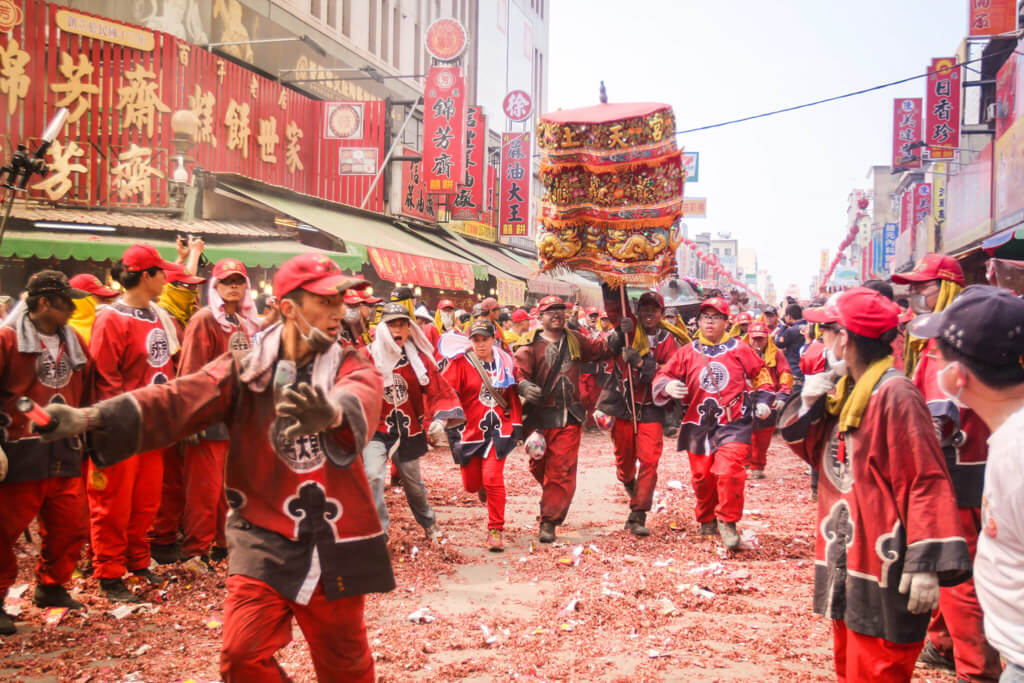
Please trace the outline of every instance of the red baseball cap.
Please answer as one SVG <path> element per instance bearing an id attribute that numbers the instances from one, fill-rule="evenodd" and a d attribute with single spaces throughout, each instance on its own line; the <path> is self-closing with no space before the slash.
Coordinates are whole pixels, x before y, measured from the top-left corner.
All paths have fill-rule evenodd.
<path id="1" fill-rule="evenodd" d="M 840 322 L 840 314 L 836 304 L 840 294 L 836 293 L 830 296 L 823 306 L 808 308 L 803 310 L 803 319 L 809 322 L 822 324 L 835 323 Z"/>
<path id="2" fill-rule="evenodd" d="M 318 295 L 325 296 L 342 293 L 348 289 L 366 285 L 365 281 L 360 278 L 344 275 L 336 263 L 324 254 L 309 253 L 294 257 L 283 263 L 274 277 L 273 284 L 274 294 L 279 300 L 297 289 L 302 289 Z"/>
<path id="3" fill-rule="evenodd" d="M 244 277 L 248 277 L 245 265 L 239 260 L 231 258 L 224 258 L 217 262 L 214 267 L 212 273 L 212 277 L 219 281 L 236 274 L 240 274 Z"/>
<path id="4" fill-rule="evenodd" d="M 438 304 L 438 309 L 441 310 L 450 309 L 454 310 L 455 308 L 454 304 L 451 300 L 443 299 Z"/>
<path id="5" fill-rule="evenodd" d="M 703 311 L 706 308 L 710 308 L 721 315 L 730 316 L 730 308 L 728 303 L 720 297 L 711 297 L 701 302 L 699 309 L 699 311 Z"/>
<path id="6" fill-rule="evenodd" d="M 890 279 L 897 284 L 906 284 L 929 281 L 938 279 L 951 281 L 963 287 L 965 283 L 963 271 L 958 261 L 954 258 L 945 254 L 931 253 L 925 256 L 915 267 L 911 272 L 903 274 L 893 274 Z"/>
<path id="7" fill-rule="evenodd" d="M 766 323 L 759 321 L 753 321 L 750 325 L 747 331 L 747 335 L 752 338 L 758 337 L 759 338 L 766 338 L 771 334 Z"/>
<path id="8" fill-rule="evenodd" d="M 87 273 L 83 273 L 70 278 L 69 283 L 72 288 L 84 291 L 89 294 L 107 298 L 115 297 L 119 295 L 119 291 L 105 286 L 96 276 Z"/>
<path id="9" fill-rule="evenodd" d="M 846 329 L 858 335 L 876 339 L 887 331 L 897 327 L 900 311 L 898 306 L 877 291 L 863 287 L 855 287 L 840 294 L 836 303 L 839 314 L 839 323 Z"/>
<path id="10" fill-rule="evenodd" d="M 600 315 L 600 311 L 597 307 L 591 306 L 586 308 L 586 314 L 588 317 L 592 315 Z"/>
<path id="11" fill-rule="evenodd" d="M 169 274 L 173 272 L 178 272 L 183 270 L 181 265 L 164 260 L 155 247 L 147 244 L 136 244 L 126 249 L 123 254 L 121 260 L 125 270 L 129 272 L 137 272 L 146 270 L 157 266 Z"/>
<path id="12" fill-rule="evenodd" d="M 526 311 L 522 309 L 516 309 L 511 315 L 511 322 L 516 323 L 527 321 L 530 319 L 530 315 Z"/>
<path id="13" fill-rule="evenodd" d="M 489 312 L 496 309 L 500 307 L 499 303 L 496 298 L 489 297 L 482 300 L 479 305 L 483 312 Z"/>
<path id="14" fill-rule="evenodd" d="M 181 271 L 167 273 L 167 281 L 171 283 L 177 283 L 191 285 L 204 283 L 207 278 L 187 274 L 183 270 Z"/>
<path id="15" fill-rule="evenodd" d="M 537 307 L 539 312 L 542 313 L 552 308 L 559 307 L 563 309 L 566 307 L 565 302 L 559 297 L 555 295 L 550 295 L 541 299 Z"/>
<path id="16" fill-rule="evenodd" d="M 754 317 L 751 313 L 747 312 L 743 312 L 737 316 L 736 320 L 736 324 L 746 324 L 751 325 L 754 321 Z"/>
<path id="17" fill-rule="evenodd" d="M 360 304 L 364 301 L 363 297 L 358 290 L 352 289 L 346 290 L 342 301 L 347 305 L 352 306 Z"/>

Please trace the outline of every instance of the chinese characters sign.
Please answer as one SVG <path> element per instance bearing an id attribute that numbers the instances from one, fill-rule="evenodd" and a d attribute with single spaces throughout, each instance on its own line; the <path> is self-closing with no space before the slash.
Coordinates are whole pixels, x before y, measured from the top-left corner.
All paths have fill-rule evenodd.
<path id="1" fill-rule="evenodd" d="M 486 182 L 486 158 L 487 134 L 486 119 L 481 107 L 471 106 L 467 117 L 464 166 L 465 165 L 464 181 L 458 184 L 455 198 L 451 201 L 451 215 L 454 220 L 467 221 L 481 221 L 485 212 Z"/>
<path id="2" fill-rule="evenodd" d="M 428 192 L 440 194 L 456 194 L 456 187 L 464 172 L 467 105 L 463 74 L 458 67 L 432 67 L 429 73 L 424 94 L 423 171 L 427 185 Z"/>
<path id="3" fill-rule="evenodd" d="M 500 305 L 505 306 L 510 305 L 515 306 L 519 306 L 523 305 L 525 298 L 526 283 L 520 280 L 516 280 L 502 277 L 496 277 L 496 285 L 497 299 Z"/>
<path id="4" fill-rule="evenodd" d="M 895 259 L 896 243 L 899 233 L 899 226 L 895 223 L 886 223 L 883 232 L 882 261 L 880 272 L 889 272 Z"/>
<path id="5" fill-rule="evenodd" d="M 969 26 L 969 36 L 990 36 L 1015 31 L 1017 26 L 1016 0 L 969 0 L 970 5 Z"/>
<path id="6" fill-rule="evenodd" d="M 475 285 L 472 266 L 468 264 L 369 247 L 368 253 L 375 270 L 381 279 L 392 282 L 400 282 L 440 289 L 472 291 Z"/>
<path id="7" fill-rule="evenodd" d="M 526 92 L 521 90 L 513 90 L 507 94 L 503 102 L 503 109 L 507 117 L 512 120 L 518 122 L 523 121 L 529 118 L 532 112 L 532 100 Z"/>
<path id="8" fill-rule="evenodd" d="M 422 162 L 402 162 L 402 197 L 400 213 L 412 217 L 432 222 L 436 222 L 436 213 L 434 205 L 434 197 L 427 192 L 426 184 L 422 172 Z M 404 156 L 416 156 L 416 151 L 405 146 L 404 151 Z"/>
<path id="9" fill-rule="evenodd" d="M 529 227 L 531 160 L 530 133 L 503 133 L 502 138 L 501 163 L 500 232 L 501 236 L 529 236 Z"/>
<path id="10" fill-rule="evenodd" d="M 915 186 L 914 195 L 914 207 L 913 218 L 915 227 L 932 213 L 931 183 L 920 183 Z"/>
<path id="11" fill-rule="evenodd" d="M 921 112 L 922 102 L 921 98 L 896 98 L 894 103 L 893 146 L 892 167 L 919 168 L 921 164 L 920 159 L 910 160 L 910 156 L 919 156 L 914 153 L 919 149 L 910 145 L 922 140 L 921 121 Z"/>
<path id="12" fill-rule="evenodd" d="M 927 149 L 930 159 L 948 159 L 954 156 L 954 148 L 959 145 L 960 99 L 960 67 L 956 66 L 956 58 L 938 58 L 932 60 L 927 81 L 924 140 L 928 145 Z"/>

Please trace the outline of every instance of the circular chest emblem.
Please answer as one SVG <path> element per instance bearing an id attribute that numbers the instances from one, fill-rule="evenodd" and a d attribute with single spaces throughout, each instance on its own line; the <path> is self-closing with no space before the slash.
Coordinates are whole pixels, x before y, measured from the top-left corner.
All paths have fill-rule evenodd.
<path id="1" fill-rule="evenodd" d="M 405 403 L 408 399 L 408 385 L 402 376 L 398 374 L 393 374 L 393 381 L 392 385 L 384 388 L 384 397 L 387 402 L 394 406 L 399 406 Z"/>
<path id="2" fill-rule="evenodd" d="M 714 393 L 720 393 L 725 390 L 728 384 L 730 376 L 726 366 L 718 362 L 711 362 L 701 371 L 700 378 L 700 386 L 705 392 Z"/>
<path id="3" fill-rule="evenodd" d="M 288 439 L 283 436 L 283 429 L 290 424 L 293 418 L 288 417 L 280 418 L 274 420 L 271 426 L 269 436 L 276 455 L 292 471 L 301 473 L 310 472 L 323 466 L 325 458 L 322 442 L 319 434 L 303 435 L 293 439 Z"/>
<path id="4" fill-rule="evenodd" d="M 146 339 L 147 359 L 150 366 L 156 368 L 161 368 L 167 364 L 170 359 L 170 352 L 168 339 L 163 329 L 159 327 L 154 327 L 148 334 Z"/>
<path id="5" fill-rule="evenodd" d="M 231 351 L 244 351 L 250 348 L 249 340 L 246 334 L 240 331 L 236 331 L 229 336 L 228 345 L 228 349 Z"/>
<path id="6" fill-rule="evenodd" d="M 55 361 L 48 351 L 37 355 L 36 368 L 37 378 L 41 384 L 49 388 L 59 389 L 67 385 L 72 373 L 71 365 L 65 354 L 61 354 L 60 358 Z"/>
<path id="7" fill-rule="evenodd" d="M 497 405 L 496 402 L 489 392 L 486 387 L 482 383 L 479 393 L 478 399 L 482 405 L 491 408 Z"/>

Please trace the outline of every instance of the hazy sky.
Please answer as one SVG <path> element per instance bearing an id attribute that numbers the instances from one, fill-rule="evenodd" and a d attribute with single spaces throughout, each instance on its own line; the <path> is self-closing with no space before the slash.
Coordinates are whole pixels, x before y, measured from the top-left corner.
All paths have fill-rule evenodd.
<path id="1" fill-rule="evenodd" d="M 819 99 L 923 73 L 933 57 L 952 56 L 966 32 L 968 0 L 777 0 L 768 2 L 751 0 L 550 0 L 550 61 L 548 101 L 552 110 L 597 104 L 600 79 L 605 81 L 610 101 L 661 101 L 672 105 L 680 131 Z M 792 282 L 806 292 L 823 248 L 833 250 L 846 233 L 846 202 L 851 189 L 866 188 L 869 166 L 890 163 L 892 98 L 924 96 L 924 79 L 792 113 L 678 137 L 682 147 L 701 152 L 700 182 L 686 184 L 687 195 L 708 197 L 708 219 L 688 219 L 689 232 L 732 232 L 742 247 L 756 247 L 760 265 L 772 274 L 779 294 Z"/>

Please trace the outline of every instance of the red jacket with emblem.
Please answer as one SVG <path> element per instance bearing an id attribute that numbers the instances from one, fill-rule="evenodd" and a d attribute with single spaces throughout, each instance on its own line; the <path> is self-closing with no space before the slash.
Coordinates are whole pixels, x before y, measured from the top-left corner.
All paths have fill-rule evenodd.
<path id="1" fill-rule="evenodd" d="M 443 371 L 442 376 L 458 395 L 466 420 L 464 425 L 449 431 L 453 456 L 457 464 L 467 464 L 472 457 L 487 457 L 493 445 L 494 454 L 500 459 L 505 458 L 514 448 L 521 435 L 522 427 L 522 417 L 521 402 L 514 384 L 495 391 L 504 398 L 508 406 L 507 415 L 487 391 L 478 372 L 463 354 L 451 360 Z M 483 365 L 485 372 L 495 369 L 493 363 L 489 366 Z"/>
<path id="2" fill-rule="evenodd" d="M 109 398 L 147 385 L 165 383 L 176 376 L 172 357 L 174 350 L 154 306 L 147 308 L 134 308 L 119 301 L 98 310 L 90 343 L 90 352 L 96 364 L 96 392 L 99 399 Z"/>

